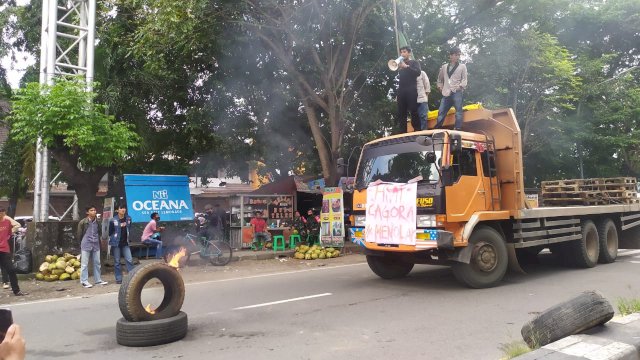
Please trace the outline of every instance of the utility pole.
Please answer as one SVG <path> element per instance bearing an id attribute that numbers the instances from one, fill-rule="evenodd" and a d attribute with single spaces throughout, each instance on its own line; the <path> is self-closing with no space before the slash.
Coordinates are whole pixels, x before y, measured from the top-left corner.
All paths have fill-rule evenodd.
<path id="1" fill-rule="evenodd" d="M 42 21 L 39 83 L 43 85 L 52 85 L 56 76 L 70 75 L 75 76 L 84 76 L 87 84 L 87 89 L 91 90 L 94 74 L 95 22 L 96 6 L 96 0 L 42 0 Z M 50 159 L 48 151 L 39 138 L 37 144 L 34 189 L 34 204 L 33 213 L 34 221 L 48 221 L 49 207 L 49 191 L 50 187 L 49 176 L 49 167 Z"/>

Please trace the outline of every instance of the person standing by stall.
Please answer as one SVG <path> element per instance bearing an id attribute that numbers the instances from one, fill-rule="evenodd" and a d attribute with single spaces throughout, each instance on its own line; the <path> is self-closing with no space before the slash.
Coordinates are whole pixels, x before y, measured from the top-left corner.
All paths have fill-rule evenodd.
<path id="1" fill-rule="evenodd" d="M 0 206 L 0 265 L 3 275 L 6 274 L 12 290 L 15 296 L 23 296 L 28 294 L 20 290 L 17 277 L 13 263 L 11 253 L 9 242 L 12 234 L 20 228 L 20 224 L 6 215 L 6 209 Z"/>
<path id="2" fill-rule="evenodd" d="M 100 240 L 102 236 L 102 228 L 96 218 L 96 209 L 93 205 L 86 207 L 86 217 L 78 223 L 76 236 L 81 242 L 81 263 L 80 282 L 83 287 L 88 288 L 94 287 L 88 282 L 89 274 L 88 267 L 90 259 L 93 263 L 93 273 L 95 285 L 107 285 L 108 282 L 101 280 L 101 274 L 100 251 Z"/>
<path id="3" fill-rule="evenodd" d="M 253 242 L 252 247 L 254 250 L 262 249 L 267 241 L 270 241 L 270 235 L 267 231 L 267 225 L 265 219 L 261 215 L 261 211 L 255 211 L 253 217 L 250 222 L 253 232 Z"/>
<path id="4" fill-rule="evenodd" d="M 311 246 L 313 242 L 318 241 L 319 237 L 320 224 L 319 217 L 314 213 L 314 209 L 309 209 L 307 212 L 306 226 L 307 230 L 307 241 Z"/>

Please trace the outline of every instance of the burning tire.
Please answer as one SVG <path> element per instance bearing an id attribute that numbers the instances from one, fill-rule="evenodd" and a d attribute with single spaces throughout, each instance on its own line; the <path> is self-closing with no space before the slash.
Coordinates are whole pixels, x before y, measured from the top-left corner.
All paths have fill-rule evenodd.
<path id="1" fill-rule="evenodd" d="M 124 318 L 120 318 L 117 322 L 116 327 L 116 335 L 117 343 L 121 345 L 135 347 L 151 346 L 164 344 L 180 340 L 186 336 L 188 325 L 188 319 L 186 313 L 180 312 L 175 316 L 164 319 L 147 321 L 133 322 L 128 321 Z"/>
<path id="2" fill-rule="evenodd" d="M 134 322 L 146 322 L 154 320 L 166 319 L 174 317 L 179 314 L 184 300 L 185 290 L 183 279 L 177 270 L 163 263 L 153 263 L 143 266 L 137 267 L 127 276 L 123 280 L 119 293 L 119 306 L 124 319 Z M 147 282 L 156 277 L 162 284 L 164 288 L 164 296 L 160 305 L 155 309 L 153 314 L 147 311 L 143 305 L 141 299 L 141 292 Z"/>

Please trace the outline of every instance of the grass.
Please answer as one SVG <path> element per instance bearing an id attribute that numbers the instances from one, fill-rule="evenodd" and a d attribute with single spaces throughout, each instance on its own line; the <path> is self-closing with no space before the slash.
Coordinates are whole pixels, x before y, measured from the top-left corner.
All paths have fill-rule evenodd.
<path id="1" fill-rule="evenodd" d="M 514 341 L 510 343 L 500 345 L 500 349 L 504 355 L 500 360 L 508 360 L 527 353 L 533 351 L 527 345 L 524 341 L 520 340 L 518 341 Z"/>
<path id="2" fill-rule="evenodd" d="M 635 299 L 619 298 L 617 301 L 617 308 L 620 315 L 625 316 L 633 313 L 640 312 L 640 299 L 637 298 Z"/>

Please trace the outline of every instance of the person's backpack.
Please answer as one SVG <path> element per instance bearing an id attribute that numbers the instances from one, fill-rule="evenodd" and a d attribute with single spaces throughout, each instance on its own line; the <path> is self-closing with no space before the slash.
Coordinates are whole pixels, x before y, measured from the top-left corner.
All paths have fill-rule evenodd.
<path id="1" fill-rule="evenodd" d="M 14 264 L 15 272 L 19 274 L 30 274 L 33 268 L 32 263 L 32 254 L 30 250 L 26 249 L 19 249 L 14 254 Z"/>

